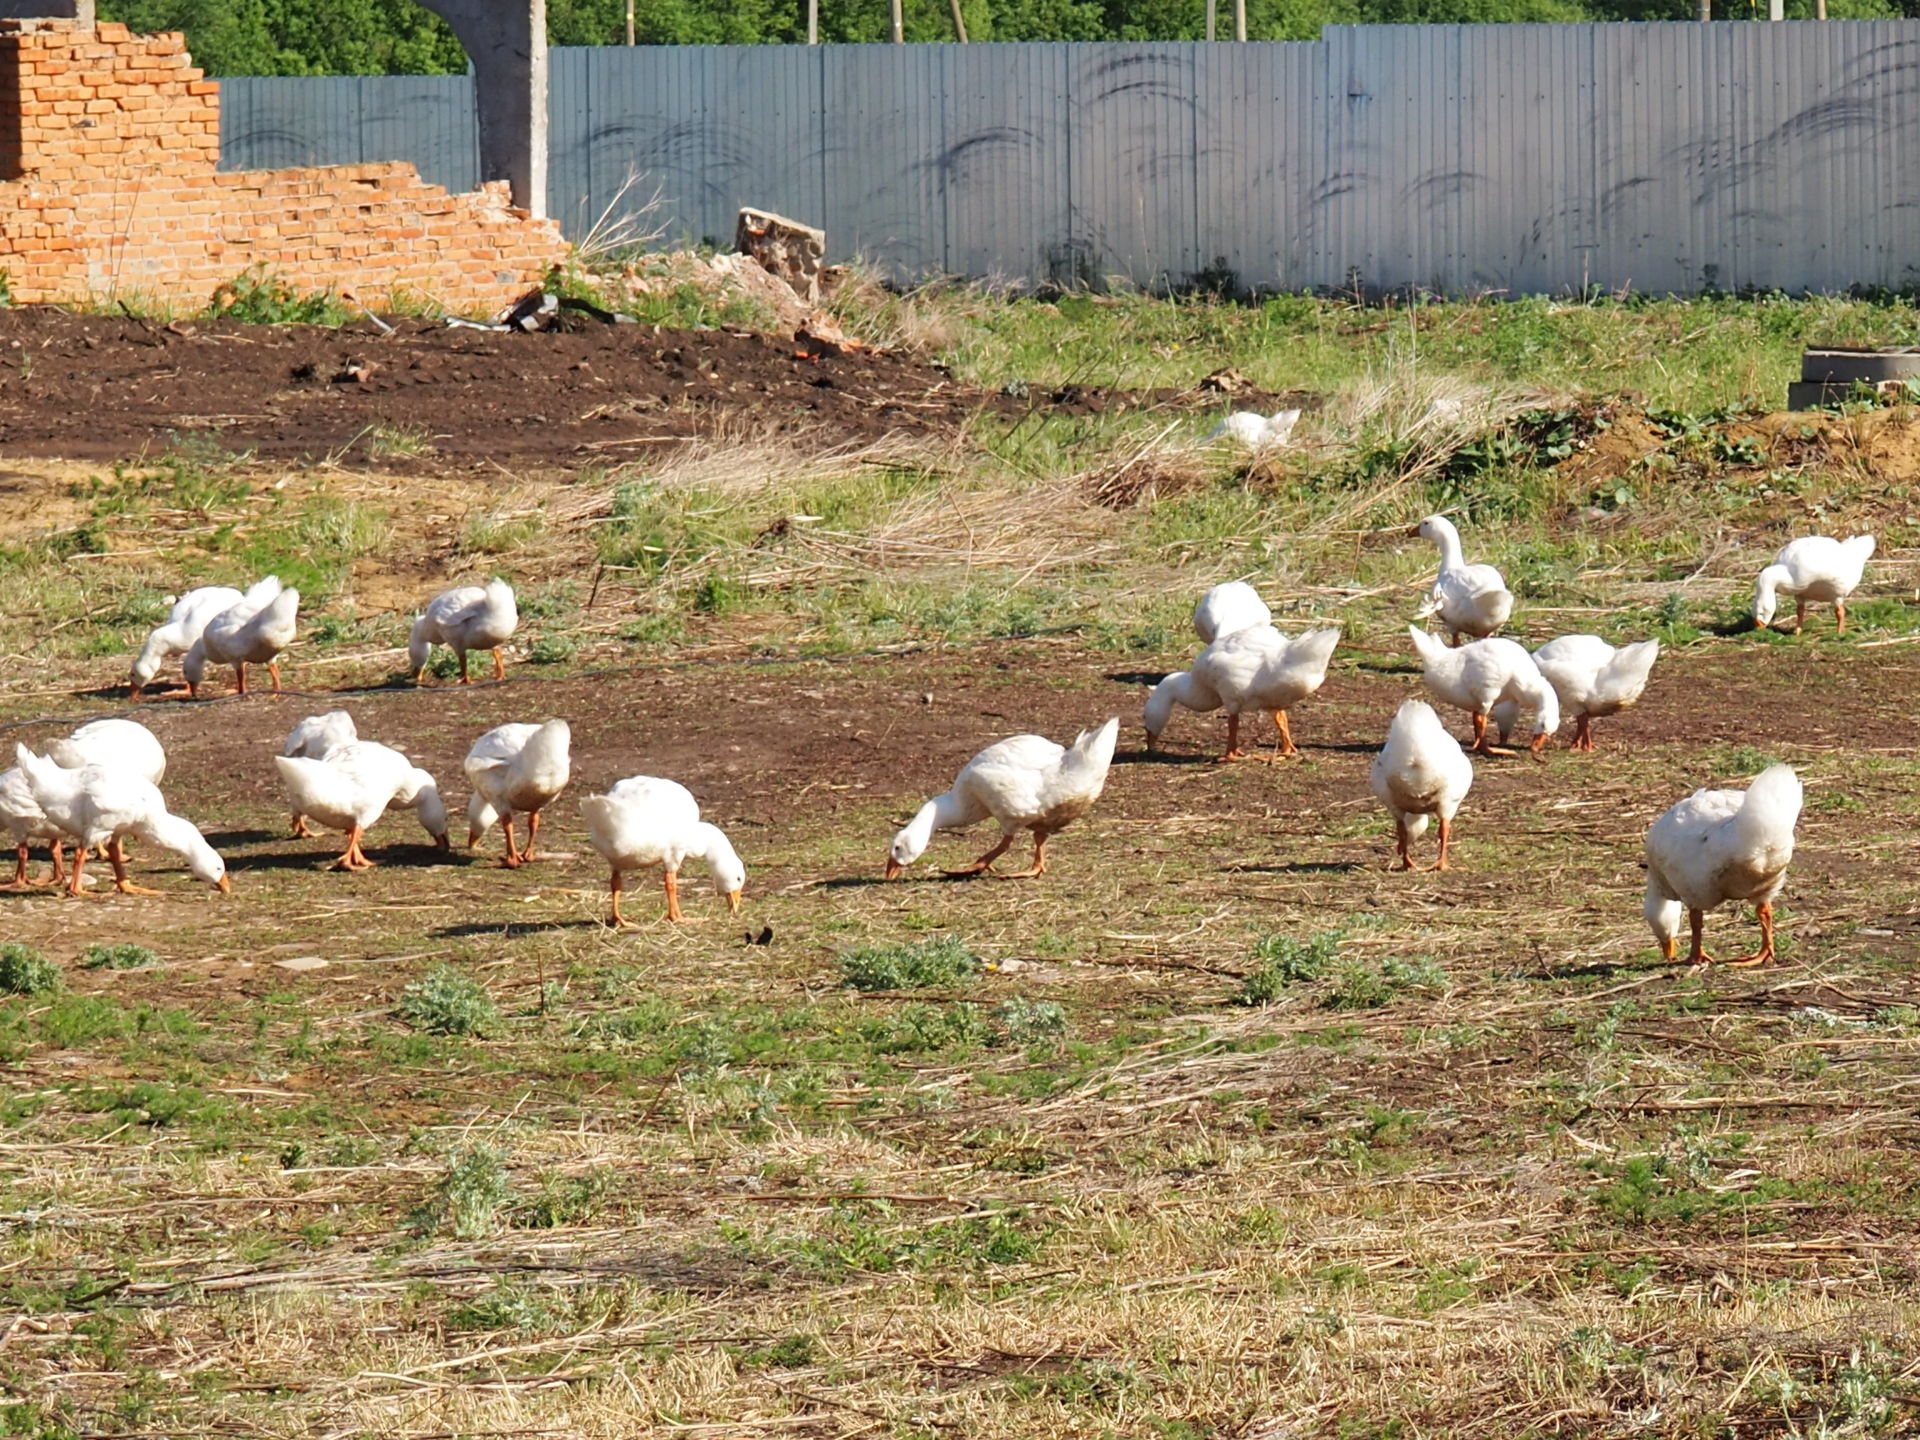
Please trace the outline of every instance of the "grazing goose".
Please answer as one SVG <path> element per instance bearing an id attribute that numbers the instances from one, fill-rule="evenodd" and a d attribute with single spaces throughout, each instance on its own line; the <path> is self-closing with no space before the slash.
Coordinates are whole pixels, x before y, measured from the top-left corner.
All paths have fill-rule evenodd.
<path id="1" fill-rule="evenodd" d="M 1166 677 L 1150 693 L 1145 706 L 1144 722 L 1149 750 L 1155 749 L 1176 704 L 1202 713 L 1225 707 L 1228 715 L 1228 740 L 1223 762 L 1246 757 L 1239 744 L 1241 715 L 1260 710 L 1272 715 L 1278 736 L 1272 758 L 1298 753 L 1290 732 L 1288 709 L 1319 690 L 1342 631 L 1337 626 L 1288 637 L 1270 625 L 1262 624 L 1229 633 L 1205 647 L 1188 671 Z"/>
<path id="2" fill-rule="evenodd" d="M 561 793 L 570 776 L 570 726 L 558 718 L 542 725 L 508 724 L 489 731 L 475 742 L 463 764 L 471 789 L 468 807 L 470 849 L 496 821 L 502 826 L 507 848 L 501 864 L 510 869 L 534 859 L 541 811 Z M 527 816 L 527 841 L 524 850 L 517 849 L 513 825 L 516 813 Z"/>
<path id="3" fill-rule="evenodd" d="M 20 891 L 37 886 L 49 886 L 63 883 L 66 877 L 62 854 L 65 834 L 48 819 L 34 798 L 26 773 L 17 766 L 0 773 L 0 827 L 10 838 L 16 850 L 16 870 L 12 882 L 0 889 Z M 44 844 L 50 849 L 52 868 L 45 881 L 31 881 L 28 874 L 29 848 L 34 843 Z"/>
<path id="4" fill-rule="evenodd" d="M 90 722 L 76 729 L 71 736 L 49 742 L 44 753 L 64 769 L 78 769 L 91 764 L 120 770 L 157 785 L 164 779 L 168 760 L 161 742 L 145 726 L 130 720 L 110 718 Z"/>
<path id="5" fill-rule="evenodd" d="M 731 843 L 719 828 L 701 820 L 697 801 L 683 786 L 662 778 L 639 776 L 619 781 L 608 793 L 582 799 L 581 810 L 591 845 L 610 865 L 611 926 L 631 928 L 620 909 L 625 872 L 660 865 L 667 901 L 666 919 L 677 924 L 685 920 L 678 903 L 678 871 L 689 858 L 702 858 L 708 865 L 716 890 L 725 896 L 731 912 L 738 913 L 747 873 Z"/>
<path id="6" fill-rule="evenodd" d="M 231 889 L 224 862 L 190 821 L 169 813 L 158 787 L 127 771 L 95 765 L 68 770 L 20 745 L 16 747 L 17 763 L 26 776 L 33 799 L 50 823 L 76 844 L 67 884 L 69 894 L 82 894 L 85 856 L 93 846 L 105 846 L 120 894 L 151 895 L 162 893 L 133 884 L 127 877 L 123 839 L 133 834 L 184 856 L 195 877 L 226 893 Z"/>
<path id="7" fill-rule="evenodd" d="M 491 650 L 496 681 L 505 677 L 501 649 L 516 631 L 518 619 L 515 591 L 505 580 L 495 577 L 482 586 L 462 586 L 439 594 L 413 623 L 408 644 L 409 662 L 416 683 L 421 683 L 435 643 L 452 647 L 459 659 L 461 684 L 471 684 L 468 669 L 468 651 Z"/>
<path id="8" fill-rule="evenodd" d="M 1209 644 L 1229 634 L 1252 627 L 1271 624 L 1271 612 L 1254 587 L 1244 581 L 1230 581 L 1214 586 L 1202 598 L 1192 614 L 1192 628 L 1204 644 Z"/>
<path id="9" fill-rule="evenodd" d="M 1833 603 L 1836 616 L 1836 633 L 1844 634 L 1847 599 L 1860 584 L 1866 563 L 1876 550 L 1875 536 L 1862 534 L 1840 541 L 1824 536 L 1801 537 L 1787 543 L 1757 578 L 1752 614 L 1757 628 L 1769 627 L 1776 613 L 1776 593 L 1783 592 L 1796 599 L 1796 628 L 1803 631 L 1808 603 Z"/>
<path id="10" fill-rule="evenodd" d="M 182 661 L 191 694 L 197 697 L 208 663 L 234 666 L 239 695 L 248 694 L 247 667 L 252 664 L 267 664 L 275 695 L 282 690 L 277 657 L 293 642 L 297 632 L 299 591 L 283 587 L 278 578 L 270 575 L 248 590 L 240 602 L 215 615 Z"/>
<path id="11" fill-rule="evenodd" d="M 413 809 L 439 849 L 449 848 L 447 814 L 434 778 L 397 750 L 376 742 L 356 741 L 333 750 L 325 759 L 277 756 L 274 761 L 297 812 L 325 828 L 343 832 L 347 840 L 342 855 L 329 869 L 360 870 L 377 864 L 365 855 L 361 845 L 365 832 L 391 807 Z"/>
<path id="12" fill-rule="evenodd" d="M 1031 878 L 1046 873 L 1046 843 L 1051 836 L 1088 811 L 1102 793 L 1117 742 L 1120 721 L 1115 716 L 1096 729 L 1084 730 L 1068 748 L 1038 735 L 1022 734 L 997 742 L 978 753 L 959 772 L 950 790 L 928 801 L 892 840 L 884 874 L 891 881 L 924 853 L 935 831 L 961 830 L 990 817 L 1001 825 L 1001 840 L 972 864 L 944 873 L 957 876 L 987 872 L 1023 829 L 1034 834 L 1034 854 L 1030 869 L 1002 878 Z"/>
<path id="13" fill-rule="evenodd" d="M 1686 908 L 1691 930 L 1690 962 L 1710 962 L 1701 942 L 1705 912 L 1731 900 L 1755 903 L 1762 941 L 1756 952 L 1728 963 L 1743 967 L 1767 963 L 1775 954 L 1772 902 L 1782 888 L 1793 855 L 1796 825 L 1804 797 L 1801 781 L 1788 765 L 1774 765 L 1756 777 L 1745 791 L 1701 789 L 1668 809 L 1651 827 L 1645 841 L 1648 875 L 1643 911 L 1665 958 L 1675 960 L 1681 909 Z"/>
<path id="14" fill-rule="evenodd" d="M 1437 544 L 1442 560 L 1428 600 L 1418 614 L 1423 618 L 1437 613 L 1452 642 L 1458 644 L 1462 635 L 1485 639 L 1504 624 L 1512 612 L 1514 599 L 1498 569 L 1487 564 L 1466 564 L 1459 531 L 1445 516 L 1435 515 L 1426 518 L 1410 532 Z"/>
<path id="15" fill-rule="evenodd" d="M 357 728 L 350 714 L 342 709 L 301 719 L 289 732 L 283 745 L 282 756 L 323 760 L 340 748 L 358 740 Z M 290 834 L 294 838 L 311 838 L 318 833 L 309 825 L 306 815 L 296 811 L 292 816 Z"/>
<path id="16" fill-rule="evenodd" d="M 1592 752 L 1591 719 L 1612 715 L 1628 709 L 1640 699 L 1660 650 L 1657 639 L 1639 642 L 1618 648 L 1593 635 L 1569 635 L 1553 640 L 1532 653 L 1536 665 L 1555 691 L 1563 715 L 1572 714 L 1576 727 L 1570 750 Z M 1502 743 L 1509 737 L 1519 708 L 1512 700 L 1502 700 L 1492 711 Z"/>
<path id="17" fill-rule="evenodd" d="M 1396 826 L 1397 870 L 1413 870 L 1410 842 L 1424 833 L 1431 817 L 1439 820 L 1439 854 L 1433 869 L 1448 871 L 1452 821 L 1472 785 L 1473 769 L 1471 761 L 1428 704 L 1412 698 L 1402 704 L 1392 723 L 1386 743 L 1371 765 L 1370 787 L 1394 815 Z"/>
<path id="18" fill-rule="evenodd" d="M 1473 754 L 1509 754 L 1490 745 L 1487 731 L 1490 713 L 1501 700 L 1531 705 L 1536 717 L 1531 751 L 1538 756 L 1560 723 L 1559 699 L 1526 650 L 1514 641 L 1498 638 L 1476 641 L 1454 649 L 1416 625 L 1409 627 L 1416 651 L 1422 660 L 1424 685 L 1436 700 L 1470 712 L 1474 728 Z"/>
<path id="19" fill-rule="evenodd" d="M 133 700 L 141 700 L 144 690 L 168 659 L 188 652 L 198 640 L 211 618 L 243 600 L 241 592 L 225 585 L 195 588 L 173 603 L 166 623 L 151 630 L 130 669 L 130 695 Z"/>

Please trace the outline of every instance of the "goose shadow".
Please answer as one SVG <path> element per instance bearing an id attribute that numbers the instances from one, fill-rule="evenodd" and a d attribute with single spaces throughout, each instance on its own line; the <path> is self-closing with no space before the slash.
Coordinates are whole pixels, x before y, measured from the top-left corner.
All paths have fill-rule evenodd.
<path id="1" fill-rule="evenodd" d="M 1144 764 L 1178 766 L 1208 765 L 1217 763 L 1216 757 L 1204 754 L 1179 753 L 1163 751 L 1130 750 L 1116 752 L 1113 764 L 1136 765 Z"/>
<path id="2" fill-rule="evenodd" d="M 1221 873 L 1232 874 L 1346 874 L 1367 868 L 1362 862 L 1354 861 L 1333 862 L 1321 861 L 1307 861 L 1278 864 L 1233 864 L 1221 867 Z"/>
<path id="3" fill-rule="evenodd" d="M 569 919 L 546 921 L 519 921 L 499 923 L 467 922 L 435 928 L 426 932 L 430 938 L 441 939 L 475 938 L 484 936 L 517 939 L 539 934 L 571 930 L 595 930 L 608 928 L 603 921 L 592 919 Z"/>
<path id="4" fill-rule="evenodd" d="M 209 845 L 218 850 L 251 845 L 267 844 L 292 839 L 285 831 L 273 831 L 258 829 L 242 830 L 203 831 L 203 836 Z"/>
<path id="5" fill-rule="evenodd" d="M 1156 686 L 1169 675 L 1181 672 L 1173 671 L 1131 671 L 1129 672 L 1109 672 L 1102 677 L 1113 683 L 1134 686 Z"/>
<path id="6" fill-rule="evenodd" d="M 1587 964 L 1563 968 L 1545 967 L 1515 972 L 1516 977 L 1524 980 L 1554 982 L 1583 978 L 1604 979 L 1620 976 L 1642 975 L 1657 971 L 1668 970 L 1684 973 L 1688 967 L 1683 963 L 1659 961 L 1644 963 L 1598 961 Z"/>
<path id="7" fill-rule="evenodd" d="M 336 849 L 283 849 L 229 858 L 228 869 L 234 873 L 289 871 L 326 871 L 340 855 Z M 471 868 L 479 862 L 472 856 L 427 845 L 400 844 L 376 849 L 371 856 L 377 868 L 416 870 L 442 868 Z"/>

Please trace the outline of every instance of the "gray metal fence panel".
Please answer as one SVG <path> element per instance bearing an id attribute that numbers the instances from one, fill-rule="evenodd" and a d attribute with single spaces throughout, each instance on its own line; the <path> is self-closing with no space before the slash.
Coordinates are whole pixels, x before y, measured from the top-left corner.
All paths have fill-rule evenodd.
<path id="1" fill-rule="evenodd" d="M 477 123 L 470 76 L 236 78 L 222 82 L 222 166 L 229 169 L 265 169 L 403 159 L 413 161 L 425 180 L 457 190 L 473 189 L 479 178 Z"/>
<path id="2" fill-rule="evenodd" d="M 1066 47 L 1053 45 L 985 44 L 944 47 L 944 144 L 932 160 L 943 203 L 946 242 L 941 270 L 961 276 L 1029 280 L 1036 276 L 1068 279 L 1082 266 L 1072 242 Z"/>
<path id="3" fill-rule="evenodd" d="M 1318 43 L 561 48 L 553 55 L 550 209 L 577 239 L 603 217 L 657 205 L 645 224 L 672 240 L 728 240 L 737 208 L 751 203 L 825 226 L 833 260 L 861 257 L 902 281 L 943 273 L 1021 282 L 1179 284 L 1198 276 L 1254 288 L 1429 287 L 1449 292 L 1686 291 L 1719 285 L 1824 290 L 1920 282 L 1920 46 L 1920 21 L 1820 23 L 1328 27 Z M 430 180 L 466 188 L 478 167 L 468 78 L 231 79 L 223 88 L 223 165 L 234 168 L 412 158 Z"/>
<path id="4" fill-rule="evenodd" d="M 1181 280 L 1200 269 L 1195 201 L 1196 107 L 1196 44 L 1085 44 L 1070 47 L 1068 143 L 1071 155 L 1070 203 L 1073 242 L 1084 247 L 1094 277 L 1119 276 L 1147 285 Z"/>

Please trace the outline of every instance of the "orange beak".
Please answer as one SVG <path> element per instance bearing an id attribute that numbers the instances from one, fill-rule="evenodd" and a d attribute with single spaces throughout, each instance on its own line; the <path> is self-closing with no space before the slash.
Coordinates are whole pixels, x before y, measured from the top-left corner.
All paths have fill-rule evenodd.
<path id="1" fill-rule="evenodd" d="M 1662 943 L 1662 952 L 1665 959 L 1671 961 L 1677 958 L 1677 937 L 1669 936 Z"/>
<path id="2" fill-rule="evenodd" d="M 738 914 L 741 908 L 742 900 L 742 892 L 738 890 L 726 892 L 725 896 L 731 914 Z"/>
<path id="3" fill-rule="evenodd" d="M 141 701 L 143 695 L 143 686 L 137 682 L 130 684 L 130 699 L 135 702 Z"/>
<path id="4" fill-rule="evenodd" d="M 1532 755 L 1536 758 L 1541 758 L 1543 752 L 1547 745 L 1550 736 L 1543 732 L 1535 735 L 1529 748 Z"/>
<path id="5" fill-rule="evenodd" d="M 883 874 L 883 879 L 889 881 L 896 879 L 903 873 L 905 867 L 889 854 Z"/>
<path id="6" fill-rule="evenodd" d="M 224 872 L 216 884 L 216 888 L 224 895 L 230 895 L 232 892 L 232 885 L 229 877 Z"/>

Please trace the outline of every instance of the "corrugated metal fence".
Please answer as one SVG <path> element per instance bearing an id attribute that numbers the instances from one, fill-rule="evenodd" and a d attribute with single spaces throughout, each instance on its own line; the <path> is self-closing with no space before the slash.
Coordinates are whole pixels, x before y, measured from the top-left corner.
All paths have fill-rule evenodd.
<path id="1" fill-rule="evenodd" d="M 1211 274 L 1241 288 L 1429 287 L 1449 293 L 1570 291 L 1590 285 L 1660 292 L 1748 286 L 1804 291 L 1920 282 L 1920 22 L 1328 27 L 1319 43 L 1073 44 L 560 49 L 553 63 L 551 209 L 577 239 L 603 214 L 658 196 L 669 238 L 729 240 L 736 208 L 748 203 L 826 226 L 834 259 L 862 257 L 903 281 L 935 274 L 1097 284 L 1110 275 L 1153 286 Z M 228 80 L 224 86 L 223 163 L 228 169 L 409 158 L 436 182 L 469 188 L 478 170 L 470 81 L 462 76 Z"/>

